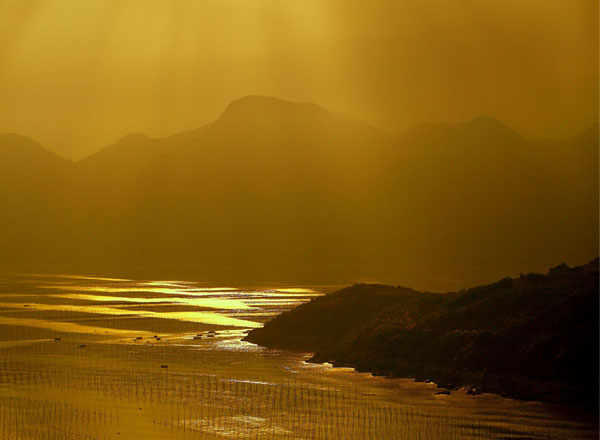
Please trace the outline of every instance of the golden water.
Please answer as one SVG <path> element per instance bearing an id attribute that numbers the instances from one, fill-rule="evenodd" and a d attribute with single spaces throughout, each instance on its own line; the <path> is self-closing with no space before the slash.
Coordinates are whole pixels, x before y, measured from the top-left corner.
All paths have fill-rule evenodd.
<path id="1" fill-rule="evenodd" d="M 305 363 L 306 355 L 266 349 L 241 341 L 247 329 L 260 326 L 270 317 L 321 294 L 319 288 L 289 286 L 248 288 L 216 287 L 194 282 L 111 279 L 72 275 L 51 276 L 3 275 L 0 281 L 0 439 L 455 439 L 585 439 L 598 438 L 593 416 L 574 409 L 532 402 L 519 402 L 492 395 L 470 396 L 463 391 L 454 391 L 451 396 L 437 395 L 435 386 L 404 379 L 377 378 L 350 370 Z"/>

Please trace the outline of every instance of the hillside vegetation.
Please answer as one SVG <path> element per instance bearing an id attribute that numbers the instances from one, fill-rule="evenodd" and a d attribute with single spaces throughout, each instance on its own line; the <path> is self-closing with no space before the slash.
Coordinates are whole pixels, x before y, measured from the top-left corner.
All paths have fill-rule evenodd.
<path id="1" fill-rule="evenodd" d="M 314 352 L 313 362 L 329 362 L 336 366 L 349 366 L 376 374 L 430 380 L 448 388 L 469 387 L 474 392 L 492 392 L 512 397 L 546 401 L 576 401 L 597 406 L 598 375 L 598 258 L 585 265 L 572 268 L 562 265 L 553 268 L 546 275 L 530 274 L 514 279 L 506 278 L 496 283 L 447 294 L 423 293 L 400 287 L 359 284 L 313 300 L 275 318 L 260 329 L 253 330 L 245 339 L 264 346 L 310 352 Z"/>

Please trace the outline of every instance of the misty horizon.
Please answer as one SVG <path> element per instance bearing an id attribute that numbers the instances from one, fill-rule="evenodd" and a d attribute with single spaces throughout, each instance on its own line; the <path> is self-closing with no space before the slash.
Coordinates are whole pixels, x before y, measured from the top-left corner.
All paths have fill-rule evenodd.
<path id="1" fill-rule="evenodd" d="M 355 115 L 343 112 L 332 112 L 316 103 L 310 102 L 300 102 L 288 101 L 280 98 L 262 95 L 246 95 L 232 101 L 213 121 L 179 132 L 175 132 L 160 136 L 151 136 L 142 132 L 132 131 L 120 136 L 115 136 L 114 141 L 104 146 L 100 146 L 98 150 L 89 152 L 88 155 L 77 158 L 63 156 L 60 152 L 60 149 L 54 149 L 42 144 L 36 139 L 26 133 L 21 133 L 14 131 L 7 131 L 1 134 L 12 134 L 27 137 L 39 143 L 45 148 L 57 155 L 73 162 L 78 162 L 103 149 L 119 143 L 119 142 L 128 137 L 140 135 L 152 139 L 164 139 L 175 135 L 179 133 L 183 133 L 201 129 L 212 124 L 218 119 L 220 115 L 226 112 L 229 105 L 237 101 L 250 98 L 263 98 L 270 99 L 302 105 L 310 105 L 320 107 L 327 111 L 359 120 Z M 516 133 L 521 134 L 498 119 L 491 115 L 486 114 L 482 114 L 469 119 L 457 122 L 433 121 L 422 121 L 397 133 L 391 133 L 379 127 L 372 126 L 378 129 L 384 131 L 391 136 L 399 136 L 423 126 L 445 126 L 466 124 L 481 119 L 489 119 L 495 121 L 499 124 L 505 126 Z M 558 141 L 568 139 L 588 130 L 599 124 L 598 121 L 592 123 L 580 131 L 572 133 L 562 138 L 534 137 L 528 137 L 527 140 L 549 140 Z M 85 150 L 91 150 L 89 147 Z M 366 121 L 360 121 L 366 123 Z"/>
<path id="2" fill-rule="evenodd" d="M 39 8 L 28 2 L 4 2 L 0 6 L 0 91 L 4 104 L 0 112 L 0 132 L 17 132 L 33 138 L 62 156 L 77 160 L 131 131 L 159 137 L 197 127 L 213 119 L 233 100 L 253 93 L 298 102 L 316 102 L 336 112 L 346 112 L 396 135 L 423 121 L 458 123 L 487 113 L 528 137 L 562 139 L 584 130 L 598 120 L 598 5 L 591 1 L 492 1 L 482 5 L 464 1 L 451 4 L 438 0 L 409 4 L 387 0 L 375 7 L 356 1 L 327 4 L 314 0 L 300 4 L 274 5 L 268 0 L 250 2 L 198 2 L 187 0 L 172 4 L 155 0 L 148 2 L 91 1 L 85 4 L 72 0 L 54 0 Z"/>
<path id="3" fill-rule="evenodd" d="M 0 134 L 8 135 L 17 135 L 29 138 L 39 143 L 46 149 L 59 156 L 72 162 L 77 162 L 81 161 L 103 149 L 110 147 L 120 142 L 130 136 L 141 136 L 151 139 L 165 139 L 180 133 L 186 133 L 201 129 L 214 123 L 227 109 L 234 102 L 246 99 L 259 98 L 264 98 L 301 105 L 316 106 L 321 108 L 329 112 L 352 118 L 367 124 L 367 122 L 361 120 L 352 114 L 344 112 L 334 112 L 319 105 L 319 103 L 307 102 L 295 102 L 271 96 L 259 95 L 246 95 L 232 101 L 225 108 L 213 121 L 178 132 L 169 133 L 161 136 L 151 136 L 145 133 L 136 131 L 132 131 L 120 136 L 116 136 L 113 142 L 100 147 L 95 151 L 91 151 L 91 148 L 85 148 L 90 151 L 87 155 L 78 158 L 66 157 L 61 154 L 59 149 L 53 149 L 43 144 L 36 139 L 26 133 L 21 133 L 10 130 Z M 466 124 L 481 119 L 488 119 L 506 127 L 510 130 L 522 136 L 523 135 L 493 116 L 486 114 L 482 114 L 472 118 L 457 122 L 425 121 L 420 122 L 397 133 L 392 133 L 382 129 L 373 125 L 373 127 L 385 132 L 389 135 L 399 137 L 414 130 L 424 126 L 448 126 Z M 570 138 L 594 128 L 598 123 L 598 121 L 592 123 L 580 131 L 572 133 L 562 138 L 534 137 L 527 137 L 528 140 L 545 140 L 560 141 Z"/>

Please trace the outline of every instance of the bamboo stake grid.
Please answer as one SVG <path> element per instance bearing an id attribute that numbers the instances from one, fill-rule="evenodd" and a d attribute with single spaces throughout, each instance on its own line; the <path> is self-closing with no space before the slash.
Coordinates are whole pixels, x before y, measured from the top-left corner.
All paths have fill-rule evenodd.
<path id="1" fill-rule="evenodd" d="M 238 438 L 243 439 L 445 439 L 507 439 L 514 438 L 551 439 L 570 438 L 560 427 L 547 426 L 534 436 L 503 425 L 501 420 L 462 420 L 440 409 L 433 412 L 380 400 L 355 388 L 346 388 L 326 383 L 313 383 L 281 377 L 257 380 L 240 375 L 240 367 L 214 374 L 189 374 L 157 369 L 121 369 L 107 365 L 69 367 L 63 362 L 36 363 L 29 360 L 1 359 L 0 367 L 0 439 L 107 439 L 129 421 L 119 413 L 119 407 L 143 408 L 142 417 L 154 432 L 168 433 L 169 438 L 196 439 Z"/>

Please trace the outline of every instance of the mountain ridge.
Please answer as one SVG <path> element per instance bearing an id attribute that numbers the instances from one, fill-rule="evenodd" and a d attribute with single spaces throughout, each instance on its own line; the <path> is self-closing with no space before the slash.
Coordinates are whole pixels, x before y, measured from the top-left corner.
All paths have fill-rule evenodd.
<path id="1" fill-rule="evenodd" d="M 44 147 L 41 143 L 30 137 L 20 134 L 7 132 L 9 133 L 0 133 L 0 154 L 6 154 L 10 153 L 15 154 L 17 151 L 15 146 L 29 150 L 32 154 L 42 154 L 57 159 L 66 163 L 71 163 L 73 162 Z"/>
<path id="2" fill-rule="evenodd" d="M 401 273 L 416 287 L 438 290 L 448 288 L 453 277 L 461 287 L 488 280 L 502 273 L 539 270 L 563 260 L 574 265 L 592 257 L 598 237 L 597 134 L 592 130 L 563 142 L 529 142 L 487 117 L 415 136 L 410 142 L 388 134 L 347 115 L 339 115 L 311 105 L 302 105 L 261 97 L 250 97 L 233 104 L 234 111 L 201 128 L 157 139 L 134 133 L 76 164 L 52 159 L 34 147 L 34 160 L 0 162 L 1 200 L 6 208 L 0 223 L 6 234 L 0 242 L 0 264 L 39 265 L 48 263 L 135 271 L 143 267 L 166 268 L 180 276 L 207 274 L 230 279 L 238 274 L 250 283 L 273 279 L 306 283 L 396 278 Z M 433 270 L 446 276 L 434 281 L 427 274 Z"/>
<path id="3" fill-rule="evenodd" d="M 237 113 L 241 111 L 248 112 L 254 112 L 270 104 L 275 104 L 278 108 L 287 110 L 294 109 L 308 109 L 318 113 L 331 115 L 356 121 L 375 130 L 395 138 L 402 138 L 419 131 L 424 127 L 428 128 L 443 129 L 481 125 L 495 127 L 496 130 L 510 133 L 514 136 L 523 137 L 520 133 L 490 115 L 481 115 L 474 118 L 456 123 L 447 123 L 425 122 L 412 127 L 396 135 L 389 133 L 350 114 L 333 112 L 315 103 L 309 102 L 296 102 L 263 95 L 247 95 L 230 102 L 215 120 L 198 128 L 172 134 L 166 136 L 152 137 L 144 133 L 134 132 L 125 135 L 118 138 L 111 144 L 74 162 L 80 162 L 107 148 L 117 145 L 134 137 L 139 139 L 144 138 L 148 141 L 167 139 L 187 133 L 202 131 L 218 122 L 223 117 L 228 118 L 230 112 Z M 590 132 L 598 132 L 598 121 L 589 127 L 562 140 L 566 140 Z M 12 135 L 27 137 L 16 133 Z M 10 133 L 3 133 L 10 136 Z"/>

